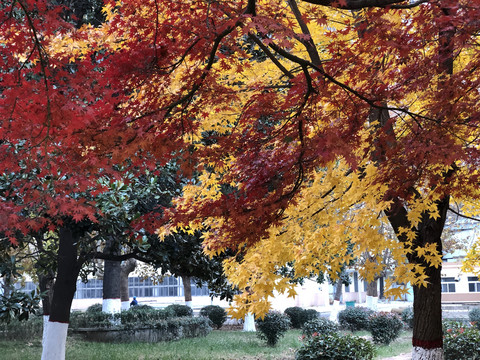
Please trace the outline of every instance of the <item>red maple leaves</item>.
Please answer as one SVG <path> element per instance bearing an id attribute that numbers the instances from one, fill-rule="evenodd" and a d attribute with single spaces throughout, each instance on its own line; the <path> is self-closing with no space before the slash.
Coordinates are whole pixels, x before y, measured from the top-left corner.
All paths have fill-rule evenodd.
<path id="1" fill-rule="evenodd" d="M 390 181 L 393 187 L 403 188 L 402 182 L 435 181 L 439 167 L 458 162 L 474 167 L 478 160 L 477 140 L 473 134 L 478 124 L 478 50 L 474 45 L 480 4 L 470 3 L 468 12 L 461 9 L 442 16 L 435 4 L 428 4 L 410 12 L 367 9 L 361 22 L 345 18 L 345 26 L 334 31 L 329 25 L 330 17 L 320 12 L 314 20 L 305 15 L 298 19 L 276 3 L 259 5 L 256 16 L 246 15 L 235 4 L 175 2 L 124 1 L 118 9 L 122 16 L 111 16 L 103 31 L 114 40 L 98 49 L 100 38 L 92 39 L 92 49 L 72 63 L 69 52 L 53 51 L 51 45 L 64 36 L 87 41 L 93 32 L 75 30 L 59 16 L 61 9 L 47 6 L 45 1 L 8 2 L 0 11 L 0 32 L 4 48 L 1 58 L 0 135 L 0 173 L 18 175 L 2 193 L 1 212 L 6 215 L 25 209 L 38 212 L 38 224 L 65 216 L 95 220 L 95 206 L 92 196 L 102 191 L 96 179 L 103 174 L 119 175 L 118 169 L 154 168 L 173 159 L 180 162 L 184 173 L 190 176 L 210 162 L 224 166 L 228 159 L 234 162 L 224 177 L 225 184 L 239 183 L 238 190 L 222 195 L 220 200 L 198 204 L 198 217 L 222 213 L 235 220 L 228 225 L 237 240 L 258 237 L 271 222 L 275 222 L 300 185 L 308 183 L 309 175 L 337 157 L 344 157 L 354 169 L 360 160 L 369 156 L 368 149 L 362 145 L 371 107 L 388 104 L 399 136 L 398 147 L 386 150 L 382 181 Z M 471 52 L 460 69 L 434 91 L 439 82 L 438 34 L 453 27 L 456 31 L 449 45 L 456 56 Z M 192 140 L 210 116 L 210 110 L 238 113 L 230 131 L 199 140 Z M 297 51 L 313 38 L 305 32 L 297 34 L 296 21 L 313 22 L 326 28 L 320 39 L 329 39 L 315 50 L 322 55 L 321 65 L 311 60 L 312 49 Z M 249 87 L 243 77 L 247 70 L 266 63 L 272 63 L 272 77 L 265 84 L 260 81 Z M 37 225 L 23 225 L 21 216 L 9 218 L 8 225 L 25 231 Z M 372 133 L 369 141 L 388 142 L 388 134 Z M 336 0 L 331 5 L 341 8 L 349 7 L 346 0 Z M 235 82 L 229 83 L 232 70 L 239 76 Z M 199 146 L 195 141 L 211 142 L 215 146 Z"/>

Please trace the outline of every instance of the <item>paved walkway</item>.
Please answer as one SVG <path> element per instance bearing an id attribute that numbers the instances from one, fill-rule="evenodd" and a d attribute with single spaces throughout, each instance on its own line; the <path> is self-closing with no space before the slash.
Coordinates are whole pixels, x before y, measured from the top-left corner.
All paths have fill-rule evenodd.
<path id="1" fill-rule="evenodd" d="M 383 360 L 411 360 L 411 353 L 405 353 L 397 356 L 385 358 L 381 359 Z"/>

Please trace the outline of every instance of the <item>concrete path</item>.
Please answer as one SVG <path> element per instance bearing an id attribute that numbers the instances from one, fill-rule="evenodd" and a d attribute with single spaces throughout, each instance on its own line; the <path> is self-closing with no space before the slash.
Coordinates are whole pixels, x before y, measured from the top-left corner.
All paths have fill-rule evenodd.
<path id="1" fill-rule="evenodd" d="M 382 358 L 382 360 L 411 360 L 411 353 L 405 353 L 397 356 L 385 358 Z"/>

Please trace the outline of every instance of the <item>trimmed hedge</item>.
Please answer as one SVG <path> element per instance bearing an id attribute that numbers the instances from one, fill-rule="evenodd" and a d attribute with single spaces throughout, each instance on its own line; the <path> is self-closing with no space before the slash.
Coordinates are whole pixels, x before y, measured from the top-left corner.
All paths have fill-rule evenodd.
<path id="1" fill-rule="evenodd" d="M 291 324 L 293 328 L 301 329 L 307 321 L 318 318 L 318 312 L 313 309 L 304 309 L 300 307 L 294 306 L 296 307 L 290 307 L 285 309 L 284 313 L 289 317 Z"/>
<path id="2" fill-rule="evenodd" d="M 333 333 L 338 331 L 338 325 L 334 322 L 324 318 L 319 318 L 313 319 L 306 322 L 303 327 L 302 330 L 303 335 L 307 336 L 311 336 L 315 334 L 324 334 Z"/>
<path id="3" fill-rule="evenodd" d="M 268 346 L 275 346 L 279 339 L 284 336 L 285 332 L 290 328 L 291 324 L 290 320 L 287 315 L 275 311 L 271 311 L 265 315 L 264 319 L 257 320 L 257 334 L 259 338 L 266 341 Z"/>
<path id="4" fill-rule="evenodd" d="M 227 318 L 227 312 L 221 307 L 217 305 L 211 305 L 203 307 L 200 311 L 200 316 L 202 316 L 208 318 L 217 329 L 220 329 L 223 325 Z"/>
<path id="5" fill-rule="evenodd" d="M 159 321 L 152 326 L 145 327 L 127 328 L 120 326 L 113 327 L 109 329 L 99 328 L 78 329 L 76 332 L 81 335 L 85 339 L 90 341 L 105 342 L 148 342 L 171 341 L 186 338 L 190 338 L 204 336 L 208 335 L 211 331 L 208 319 L 203 317 L 177 317 Z"/>
<path id="6" fill-rule="evenodd" d="M 147 305 L 141 305 L 137 306 L 134 306 L 127 310 L 120 313 L 112 314 L 106 313 L 98 310 L 98 308 L 93 308 L 84 312 L 72 312 L 70 316 L 70 328 L 74 329 L 83 328 L 99 328 L 103 329 L 116 328 L 120 327 L 124 329 L 131 328 L 135 328 L 148 326 L 152 326 L 162 320 L 175 317 L 173 311 L 164 309 L 156 309 Z"/>
<path id="7" fill-rule="evenodd" d="M 396 314 L 383 312 L 379 312 L 371 315 L 368 320 L 369 331 L 371 332 L 373 340 L 376 344 L 382 344 L 387 345 L 396 339 L 397 339 L 403 327 L 403 323 L 400 319 Z"/>
<path id="8" fill-rule="evenodd" d="M 375 312 L 370 309 L 362 307 L 351 307 L 346 309 L 339 312 L 338 316 L 339 322 L 341 327 L 353 331 L 368 330 L 369 322 L 369 316 Z"/>
<path id="9" fill-rule="evenodd" d="M 165 310 L 173 314 L 174 317 L 176 317 L 193 316 L 193 312 L 192 308 L 186 305 L 176 304 L 171 304 L 166 307 Z"/>
<path id="10" fill-rule="evenodd" d="M 41 339 L 43 331 L 43 315 L 33 315 L 35 316 L 30 316 L 28 320 L 20 321 L 16 319 L 11 321 L 8 323 L 0 323 L 0 339 L 5 340 L 31 340 L 35 338 Z"/>
<path id="11" fill-rule="evenodd" d="M 373 344 L 368 340 L 348 334 L 340 334 L 333 332 L 334 333 L 322 334 L 305 338 L 303 344 L 297 351 L 295 357 L 296 360 L 372 360 L 375 355 L 375 350 Z"/>

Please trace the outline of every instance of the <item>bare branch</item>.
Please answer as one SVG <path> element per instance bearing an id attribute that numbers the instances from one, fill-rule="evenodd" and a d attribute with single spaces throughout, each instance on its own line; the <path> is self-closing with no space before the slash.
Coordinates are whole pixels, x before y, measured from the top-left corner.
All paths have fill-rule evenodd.
<path id="1" fill-rule="evenodd" d="M 468 216 L 460 213 L 459 211 L 455 210 L 451 207 L 449 207 L 448 210 L 452 212 L 458 216 L 463 218 L 468 219 L 475 221 L 480 222 L 480 219 L 478 218 Z"/>

